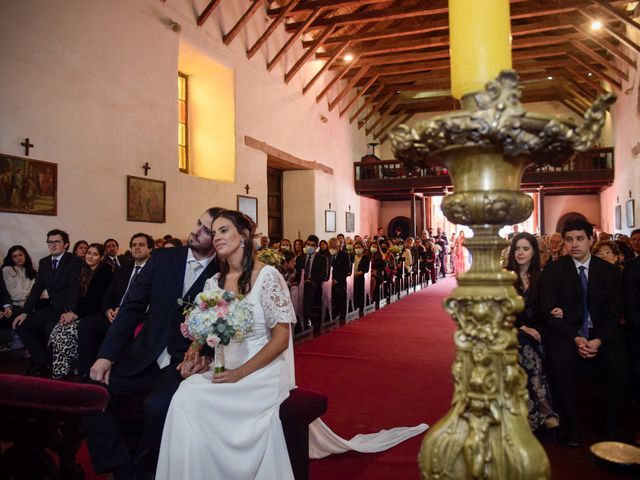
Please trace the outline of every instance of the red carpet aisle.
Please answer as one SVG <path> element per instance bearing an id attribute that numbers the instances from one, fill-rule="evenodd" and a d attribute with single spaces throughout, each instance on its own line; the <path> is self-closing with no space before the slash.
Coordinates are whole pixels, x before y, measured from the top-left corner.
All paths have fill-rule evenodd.
<path id="1" fill-rule="evenodd" d="M 314 389 L 329 395 L 329 409 L 323 419 L 338 435 L 349 438 L 358 433 L 367 433 L 398 426 L 413 426 L 426 421 L 430 426 L 448 410 L 452 389 L 450 369 L 454 352 L 452 337 L 454 323 L 442 310 L 442 299 L 453 287 L 456 282 L 451 278 L 384 308 L 373 314 L 297 347 L 295 355 L 297 381 L 300 386 Z M 388 451 L 376 454 L 362 454 L 351 452 L 311 462 L 311 479 L 359 480 L 419 479 L 416 459 L 422 439 L 420 435 Z"/>
<path id="2" fill-rule="evenodd" d="M 314 389 L 329 395 L 329 409 L 323 419 L 334 432 L 347 439 L 358 433 L 368 433 L 397 426 L 412 426 L 422 422 L 432 425 L 448 411 L 452 394 L 451 366 L 454 355 L 452 336 L 456 324 L 442 309 L 442 300 L 455 287 L 455 280 L 450 278 L 365 317 L 296 347 L 295 352 L 297 382 L 299 386 Z M 417 456 L 423 435 L 419 435 L 388 451 L 376 454 L 363 454 L 352 452 L 311 461 L 311 480 L 392 480 L 419 479 Z M 585 438 L 585 446 L 573 449 L 553 443 L 546 446 L 555 479 L 605 480 L 630 477 L 615 475 L 598 468 L 590 457 L 587 446 L 596 438 Z M 584 418 L 594 418 L 594 412 Z"/>

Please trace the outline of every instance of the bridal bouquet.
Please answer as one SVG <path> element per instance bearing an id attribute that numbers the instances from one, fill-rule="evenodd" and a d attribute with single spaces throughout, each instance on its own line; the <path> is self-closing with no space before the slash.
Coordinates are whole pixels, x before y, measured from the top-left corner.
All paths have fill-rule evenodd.
<path id="1" fill-rule="evenodd" d="M 279 269 L 281 266 L 284 257 L 279 251 L 271 248 L 267 248 L 257 252 L 256 259 L 263 263 L 274 267 Z"/>
<path id="2" fill-rule="evenodd" d="M 223 346 L 229 345 L 232 340 L 237 342 L 245 338 L 248 333 L 252 331 L 254 320 L 252 303 L 244 301 L 245 295 L 236 295 L 223 290 L 213 284 L 197 295 L 193 303 L 188 303 L 179 298 L 178 303 L 187 307 L 185 311 L 185 321 L 181 326 L 182 335 L 194 341 L 194 348 L 199 348 L 206 344 L 215 349 L 214 368 L 216 374 L 224 370 Z"/>

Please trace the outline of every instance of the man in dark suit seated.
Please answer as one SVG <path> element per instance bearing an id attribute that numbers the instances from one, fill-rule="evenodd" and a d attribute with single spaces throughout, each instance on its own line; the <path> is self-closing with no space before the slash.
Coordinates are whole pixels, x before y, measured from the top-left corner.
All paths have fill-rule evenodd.
<path id="1" fill-rule="evenodd" d="M 145 265 L 126 297 L 109 329 L 90 374 L 92 380 L 106 384 L 110 394 L 109 408 L 104 412 L 86 417 L 87 441 L 94 468 L 99 473 L 111 471 L 116 479 L 147 478 L 155 473 L 164 422 L 171 399 L 183 378 L 207 370 L 210 360 L 196 355 L 186 363 L 182 361 L 191 342 L 181 334 L 180 325 L 184 321 L 183 307 L 178 304 L 179 299 L 189 301 L 202 291 L 206 280 L 219 271 L 212 240 L 211 226 L 214 218 L 222 209 L 210 208 L 199 217 L 189 237 L 188 246 L 156 250 Z M 141 394 L 145 395 L 144 410 L 144 426 L 135 452 L 130 455 L 123 433 L 120 419 L 132 397 Z M 142 319 L 146 319 L 143 328 L 134 339 L 134 331 Z"/>
<path id="2" fill-rule="evenodd" d="M 90 369 L 96 358 L 99 348 L 118 312 L 120 306 L 123 302 L 127 293 L 135 283 L 140 273 L 150 256 L 154 247 L 154 240 L 150 235 L 143 233 L 135 233 L 128 244 L 132 253 L 133 263 L 125 263 L 123 267 L 116 270 L 112 281 L 103 298 L 102 310 L 95 314 L 80 319 L 78 330 L 78 368 L 81 375 L 88 375 Z"/>
<path id="3" fill-rule="evenodd" d="M 345 250 L 341 250 L 338 238 L 331 238 L 328 242 L 330 255 L 332 284 L 332 307 L 341 320 L 345 320 L 346 312 L 347 278 L 351 273 L 351 260 L 349 255 Z"/>
<path id="4" fill-rule="evenodd" d="M 123 266 L 128 263 L 125 259 L 123 255 L 118 255 L 119 245 L 117 241 L 112 238 L 108 238 L 104 243 L 105 250 L 106 254 L 105 259 L 105 263 L 109 264 L 115 270 Z"/>
<path id="5" fill-rule="evenodd" d="M 55 229 L 47 233 L 47 244 L 50 255 L 40 259 L 37 277 L 25 303 L 23 312 L 14 319 L 13 326 L 25 347 L 31 353 L 31 362 L 26 374 L 43 375 L 48 373 L 50 362 L 47 351 L 47 344 L 50 333 L 58 321 L 70 322 L 78 318 L 75 312 L 80 295 L 79 277 L 83 262 L 81 258 L 67 251 L 69 247 L 69 237 L 66 231 Z M 49 304 L 41 309 L 35 310 L 43 290 L 47 290 L 49 297 Z"/>
<path id="6" fill-rule="evenodd" d="M 313 312 L 313 307 L 321 305 L 322 297 L 322 283 L 328 279 L 329 273 L 329 267 L 327 257 L 317 252 L 319 240 L 316 235 L 309 235 L 305 245 L 305 254 L 298 257 L 296 264 L 296 270 L 298 273 L 296 279 L 297 284 L 303 279 L 303 315 L 306 322 L 310 324 Z M 304 279 L 299 278 L 302 270 L 304 270 Z"/>
<path id="7" fill-rule="evenodd" d="M 605 437 L 616 438 L 619 434 L 619 415 L 623 403 L 627 374 L 624 344 L 619 326 L 622 315 L 623 301 L 622 277 L 618 268 L 590 254 L 591 240 L 593 232 L 591 224 L 583 220 L 568 221 L 561 232 L 569 254 L 545 266 L 541 280 L 541 310 L 544 316 L 545 330 L 543 341 L 546 349 L 550 380 L 553 388 L 554 400 L 561 416 L 562 430 L 560 440 L 568 446 L 578 446 L 577 416 L 578 400 L 577 395 L 578 367 L 597 367 L 597 372 L 589 371 L 593 379 L 601 379 L 604 383 L 604 395 Z"/>

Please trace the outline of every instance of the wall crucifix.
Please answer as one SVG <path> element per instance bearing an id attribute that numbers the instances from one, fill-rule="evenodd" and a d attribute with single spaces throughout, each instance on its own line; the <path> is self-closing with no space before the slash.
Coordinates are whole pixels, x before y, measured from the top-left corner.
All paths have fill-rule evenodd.
<path id="1" fill-rule="evenodd" d="M 249 184 L 246 184 L 244 188 L 246 191 L 247 196 L 249 193 L 250 188 Z"/>
<path id="2" fill-rule="evenodd" d="M 145 162 L 145 164 L 143 164 L 141 168 L 145 169 L 144 170 L 144 175 L 147 176 L 148 174 L 148 170 L 152 169 L 151 168 L 148 162 Z"/>
<path id="3" fill-rule="evenodd" d="M 25 156 L 29 156 L 29 149 L 34 147 L 34 144 L 31 144 L 30 141 L 29 137 L 25 138 L 25 141 L 20 144 L 22 146 L 25 148 Z"/>

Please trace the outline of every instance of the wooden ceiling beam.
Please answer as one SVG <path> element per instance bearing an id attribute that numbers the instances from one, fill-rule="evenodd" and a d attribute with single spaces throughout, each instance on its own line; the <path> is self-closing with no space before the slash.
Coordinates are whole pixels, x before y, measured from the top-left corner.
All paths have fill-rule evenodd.
<path id="1" fill-rule="evenodd" d="M 316 9 L 336 9 L 369 4 L 376 4 L 388 2 L 390 0 L 320 0 L 316 1 L 306 1 L 295 7 L 291 13 L 296 15 L 302 13 L 306 14 L 310 13 Z M 278 16 L 283 11 L 285 7 L 277 7 L 267 9 L 267 15 L 273 17 Z"/>
<path id="2" fill-rule="evenodd" d="M 353 87 L 358 80 L 365 74 L 369 67 L 365 66 L 354 76 L 353 76 L 347 84 L 338 94 L 334 99 L 329 102 L 329 111 L 332 111 L 339 103 L 348 93 Z"/>
<path id="3" fill-rule="evenodd" d="M 365 32 L 361 32 L 345 35 L 339 35 L 331 37 L 327 40 L 326 45 L 330 45 L 339 44 L 347 41 L 358 42 L 377 40 L 422 34 L 431 32 L 448 30 L 448 20 L 444 19 L 424 24 L 407 26 L 400 26 L 393 28 L 377 30 Z M 303 46 L 312 42 L 310 41 L 304 41 Z"/>
<path id="4" fill-rule="evenodd" d="M 290 0 L 280 15 L 277 16 L 269 25 L 265 31 L 247 51 L 247 57 L 252 58 L 271 35 L 277 28 L 285 19 L 288 13 L 298 4 L 300 0 Z"/>
<path id="5" fill-rule="evenodd" d="M 375 107 L 371 108 L 370 110 L 363 118 L 358 121 L 358 126 L 359 130 L 376 112 L 381 112 L 384 107 L 389 100 L 396 94 L 393 90 L 385 95 L 377 102 L 376 101 Z"/>
<path id="6" fill-rule="evenodd" d="M 411 113 L 408 114 L 404 113 L 399 113 L 391 118 L 391 120 L 381 128 L 381 129 L 374 133 L 373 140 L 376 140 L 383 134 L 393 126 L 394 127 L 407 121 L 405 120 L 410 118 L 415 114 Z"/>
<path id="7" fill-rule="evenodd" d="M 421 2 L 413 6 L 404 6 L 402 5 L 384 9 L 337 15 L 317 20 L 309 28 L 316 29 L 334 25 L 337 26 L 376 22 L 409 18 L 414 18 L 418 16 L 430 16 L 438 14 L 446 14 L 448 11 L 447 2 L 443 0 L 438 0 L 434 2 L 429 2 L 437 5 L 426 6 Z M 298 28 L 300 22 L 292 22 L 286 26 L 287 31 L 293 31 Z"/>
<path id="8" fill-rule="evenodd" d="M 604 94 L 607 92 L 598 81 L 594 81 L 588 82 L 589 76 L 585 73 L 580 71 L 576 68 L 574 64 L 568 62 L 568 63 L 562 67 L 572 74 L 577 81 L 580 79 L 587 82 L 590 87 L 596 91 L 596 95 Z M 591 71 L 590 68 L 587 73 Z"/>
<path id="9" fill-rule="evenodd" d="M 384 87 L 383 83 L 376 88 L 372 94 L 368 96 L 362 104 L 356 111 L 351 117 L 350 115 L 349 122 L 352 123 L 362 112 L 367 106 L 373 102 L 376 97 L 380 94 Z"/>
<path id="10" fill-rule="evenodd" d="M 633 69 L 636 69 L 636 61 L 628 56 L 622 49 L 607 39 L 601 36 L 595 35 L 591 29 L 586 28 L 577 21 L 573 20 L 573 27 L 579 32 L 592 41 L 624 62 Z"/>
<path id="11" fill-rule="evenodd" d="M 405 124 L 416 114 L 411 112 L 405 115 L 397 124 L 394 125 L 393 124 L 391 128 L 384 131 L 384 135 L 380 137 L 380 144 L 382 144 L 386 142 L 389 138 L 389 137 L 386 133 L 388 130 L 393 129 L 400 125 L 401 124 Z"/>
<path id="12" fill-rule="evenodd" d="M 337 50 L 331 58 L 327 60 L 321 68 L 311 80 L 304 85 L 303 90 L 304 95 L 315 83 L 322 75 L 343 53 L 349 46 L 351 42 L 346 42 L 341 49 Z"/>
<path id="13" fill-rule="evenodd" d="M 629 26 L 636 29 L 640 31 L 640 25 L 631 18 L 621 11 L 611 5 L 607 2 L 603 0 L 591 0 L 591 3 L 596 5 L 618 19 L 622 21 Z"/>
<path id="14" fill-rule="evenodd" d="M 337 82 L 345 76 L 354 66 L 353 64 L 349 64 L 341 71 L 329 81 L 322 91 L 316 96 L 316 103 L 318 103 L 328 92 L 333 86 Z"/>
<path id="15" fill-rule="evenodd" d="M 577 106 L 568 99 L 559 99 L 560 103 L 564 105 L 578 115 L 582 117 L 583 113 L 578 106 Z"/>
<path id="16" fill-rule="evenodd" d="M 580 42 L 578 41 L 571 41 L 570 44 L 587 55 L 610 71 L 613 75 L 614 72 L 620 78 L 624 79 L 624 81 L 628 81 L 628 75 L 607 59 Z"/>
<path id="17" fill-rule="evenodd" d="M 350 109 L 352 105 L 354 105 L 356 101 L 362 97 L 378 78 L 379 77 L 375 76 L 370 78 L 370 79 L 361 89 L 356 89 L 356 93 L 351 100 L 349 100 L 344 108 L 339 111 L 339 116 L 341 117 Z"/>
<path id="18" fill-rule="evenodd" d="M 302 67 L 310 57 L 314 54 L 316 49 L 320 47 L 324 41 L 337 27 L 335 26 L 329 26 L 324 29 L 322 33 L 316 37 L 315 45 L 306 50 L 289 71 L 285 73 L 284 80 L 287 85 L 290 81 Z"/>
<path id="19" fill-rule="evenodd" d="M 322 11 L 321 9 L 317 9 L 311 13 L 305 21 L 289 38 L 281 48 L 272 59 L 267 64 L 267 68 L 270 72 L 275 66 L 283 57 L 288 50 L 293 46 L 296 41 L 307 29 L 312 22 L 320 15 Z"/>
<path id="20" fill-rule="evenodd" d="M 567 53 L 571 59 L 572 58 L 575 62 L 592 71 L 593 74 L 615 86 L 620 90 L 621 88 L 621 83 L 617 80 L 607 74 L 603 72 L 599 69 L 595 69 L 586 62 L 572 52 Z"/>
<path id="21" fill-rule="evenodd" d="M 264 0 L 254 0 L 250 6 L 240 19 L 228 33 L 223 36 L 223 42 L 225 45 L 229 45 L 242 29 L 248 23 L 251 18 L 264 3 Z"/>
<path id="22" fill-rule="evenodd" d="M 206 21 L 209 17 L 215 8 L 217 7 L 221 0 L 211 0 L 207 6 L 198 17 L 197 20 L 197 26 L 202 26 Z"/>
<path id="23" fill-rule="evenodd" d="M 624 44 L 640 53 L 640 45 L 639 45 L 629 38 L 623 33 L 618 31 L 603 21 L 603 25 L 602 29 Z M 595 16 L 585 11 L 580 10 L 579 13 L 592 22 L 598 19 Z"/>

